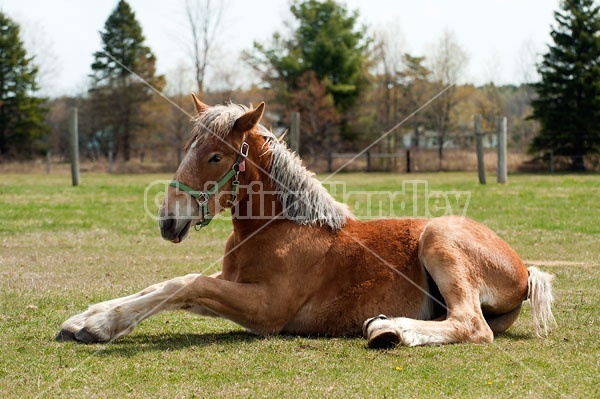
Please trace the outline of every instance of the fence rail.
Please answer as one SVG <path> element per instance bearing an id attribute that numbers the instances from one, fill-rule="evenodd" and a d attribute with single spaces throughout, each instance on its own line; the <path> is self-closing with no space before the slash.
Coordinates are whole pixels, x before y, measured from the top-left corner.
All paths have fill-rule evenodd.
<path id="1" fill-rule="evenodd" d="M 333 159 L 355 159 L 366 158 L 367 161 L 365 171 L 369 172 L 373 170 L 372 165 L 372 161 L 378 159 L 391 159 L 395 160 L 405 158 L 406 160 L 406 169 L 409 174 L 411 170 L 410 165 L 410 151 L 408 148 L 405 152 L 391 153 L 376 153 L 368 151 L 361 153 L 331 153 L 329 156 L 329 160 L 328 164 L 331 165 Z"/>

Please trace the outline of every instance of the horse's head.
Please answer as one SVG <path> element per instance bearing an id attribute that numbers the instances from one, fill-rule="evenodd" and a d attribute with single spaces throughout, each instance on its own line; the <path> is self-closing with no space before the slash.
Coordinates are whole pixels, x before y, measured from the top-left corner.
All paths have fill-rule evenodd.
<path id="1" fill-rule="evenodd" d="M 198 225 L 205 226 L 217 214 L 232 205 L 236 200 L 239 174 L 244 172 L 246 164 L 245 159 L 248 154 L 248 135 L 260 121 L 264 111 L 264 102 L 254 109 L 248 109 L 242 106 L 232 104 L 210 107 L 201 102 L 196 96 L 192 95 L 198 114 L 193 120 L 193 133 L 185 148 L 185 155 L 174 176 L 159 212 L 159 223 L 162 237 L 175 243 L 182 241 L 187 235 L 191 226 Z"/>

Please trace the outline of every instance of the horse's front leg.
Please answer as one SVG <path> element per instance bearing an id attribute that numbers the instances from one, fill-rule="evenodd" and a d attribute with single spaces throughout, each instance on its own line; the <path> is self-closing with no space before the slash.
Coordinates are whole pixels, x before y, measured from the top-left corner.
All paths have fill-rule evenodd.
<path id="1" fill-rule="evenodd" d="M 55 338 L 59 341 L 103 342 L 105 342 L 127 334 L 140 322 L 146 318 L 159 312 L 165 310 L 183 309 L 196 314 L 213 317 L 218 315 L 202 306 L 183 303 L 178 307 L 175 303 L 168 306 L 160 306 L 150 309 L 144 313 L 130 320 L 120 319 L 117 324 L 129 323 L 134 325 L 123 328 L 116 328 L 113 326 L 108 328 L 116 331 L 110 334 L 101 333 L 93 336 L 87 328 L 96 324 L 89 320 L 95 320 L 104 324 L 112 324 L 107 320 L 100 322 L 120 308 L 123 304 L 138 300 L 138 302 L 149 294 L 164 291 L 165 287 L 172 280 L 168 280 L 148 287 L 141 291 L 131 295 L 110 300 L 98 303 L 91 306 L 84 312 L 71 317 L 62 324 L 61 330 Z M 208 278 L 221 278 L 221 273 L 216 273 Z M 96 330 L 102 331 L 102 329 L 93 328 Z"/>
<path id="2" fill-rule="evenodd" d="M 285 322 L 273 320 L 268 316 L 269 301 L 265 290 L 254 284 L 241 284 L 197 274 L 191 274 L 154 285 L 139 293 L 131 296 L 101 303 L 93 306 L 85 312 L 70 319 L 65 322 L 57 338 L 85 342 L 107 342 L 129 333 L 143 320 L 164 310 L 186 309 L 196 313 L 223 316 L 259 333 L 277 332 Z"/>

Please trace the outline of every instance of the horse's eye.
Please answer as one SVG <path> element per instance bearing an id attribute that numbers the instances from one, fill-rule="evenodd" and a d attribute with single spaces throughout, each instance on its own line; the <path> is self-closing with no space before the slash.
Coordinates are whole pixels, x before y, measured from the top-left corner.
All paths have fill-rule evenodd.
<path id="1" fill-rule="evenodd" d="M 217 154 L 213 155 L 210 159 L 209 162 L 220 162 L 222 158 L 223 157 L 219 154 Z"/>

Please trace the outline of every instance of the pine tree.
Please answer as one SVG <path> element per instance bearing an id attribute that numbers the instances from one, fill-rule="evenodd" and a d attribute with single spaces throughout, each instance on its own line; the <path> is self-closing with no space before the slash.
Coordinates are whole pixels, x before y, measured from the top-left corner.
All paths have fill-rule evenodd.
<path id="1" fill-rule="evenodd" d="M 290 38 L 283 39 L 279 33 L 274 33 L 272 45 L 268 48 L 258 43 L 254 44 L 256 52 L 249 60 L 254 67 L 262 72 L 264 80 L 273 85 L 282 85 L 281 89 L 287 92 L 295 92 L 299 86 L 299 79 L 309 71 L 313 71 L 317 79 L 326 85 L 328 93 L 332 95 L 337 109 L 342 112 L 348 110 L 354 103 L 366 85 L 365 69 L 368 42 L 363 28 L 358 26 L 358 13 L 348 11 L 344 5 L 332 0 L 296 0 L 291 5 L 290 10 L 295 18 L 298 26 Z"/>
<path id="2" fill-rule="evenodd" d="M 120 0 L 117 6 L 105 23 L 104 30 L 100 33 L 103 45 L 102 50 L 94 54 L 91 95 L 97 120 L 96 126 L 100 126 L 100 132 L 95 136 L 108 142 L 101 144 L 105 151 L 112 151 L 115 155 L 120 154 L 125 161 L 129 161 L 134 142 L 146 125 L 141 106 L 151 100 L 152 91 L 147 84 L 161 90 L 164 85 L 164 76 L 156 76 L 156 57 L 144 43 L 145 39 L 141 27 L 128 3 L 124 0 Z"/>
<path id="3" fill-rule="evenodd" d="M 600 7 L 595 4 L 595 0 L 564 0 L 561 5 L 561 10 L 555 13 L 556 26 L 550 31 L 553 41 L 538 68 L 542 81 L 534 85 L 538 98 L 532 102 L 534 112 L 532 117 L 540 121 L 541 131 L 534 139 L 531 146 L 532 151 L 552 151 L 557 155 L 567 156 L 571 158 L 571 165 L 574 170 L 584 170 L 584 159 L 586 155 L 600 152 Z"/>
<path id="4" fill-rule="evenodd" d="M 47 131 L 44 121 L 47 110 L 44 106 L 46 99 L 34 96 L 38 88 L 36 81 L 38 70 L 33 62 L 33 58 L 28 56 L 19 35 L 19 26 L 0 11 L 0 153 L 1 157 L 26 156 L 32 156 L 34 142 Z"/>

